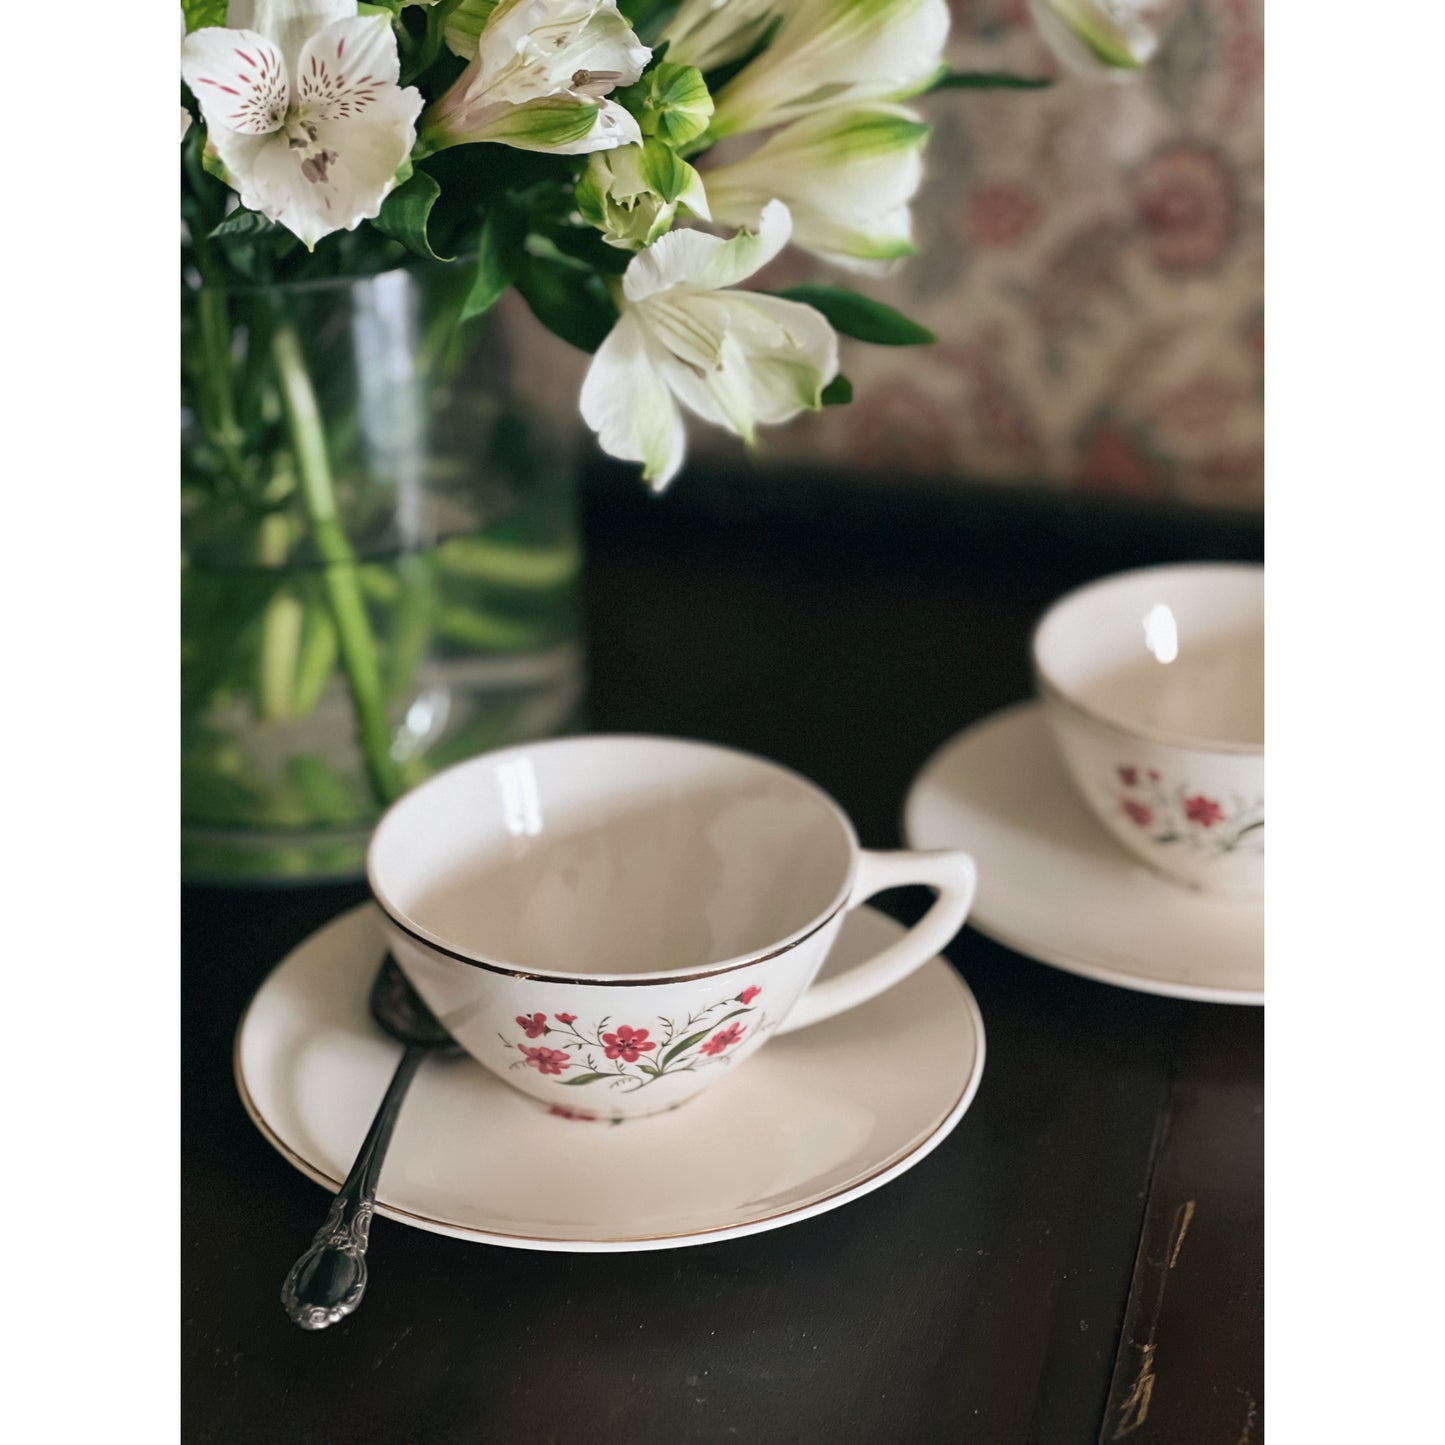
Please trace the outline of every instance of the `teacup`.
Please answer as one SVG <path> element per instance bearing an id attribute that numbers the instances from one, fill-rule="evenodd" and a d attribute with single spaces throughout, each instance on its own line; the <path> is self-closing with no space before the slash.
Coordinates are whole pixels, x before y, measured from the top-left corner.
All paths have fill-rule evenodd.
<path id="1" fill-rule="evenodd" d="M 369 879 L 393 954 L 430 1008 L 464 1048 L 498 1077 L 559 1113 L 616 1120 L 672 1109 L 732 1072 L 770 1037 L 815 1023 L 876 997 L 938 953 L 962 927 L 975 891 L 974 863 L 964 852 L 873 852 L 861 848 L 847 815 L 818 787 L 779 765 L 716 745 L 643 736 L 590 736 L 529 744 L 477 757 L 439 774 L 392 805 L 374 833 L 368 856 Z M 909 884 L 927 884 L 939 894 L 924 918 L 892 946 L 834 978 L 813 984 L 847 912 L 878 891 Z"/>
<path id="2" fill-rule="evenodd" d="M 1046 612 L 1035 631 L 1032 649 L 1036 680 L 1063 760 L 1086 804 L 1120 843 L 1159 872 L 1194 888 L 1219 893 L 1260 894 L 1264 877 L 1264 569 L 1241 564 L 1186 564 L 1141 569 L 1104 578 L 1066 595 Z"/>

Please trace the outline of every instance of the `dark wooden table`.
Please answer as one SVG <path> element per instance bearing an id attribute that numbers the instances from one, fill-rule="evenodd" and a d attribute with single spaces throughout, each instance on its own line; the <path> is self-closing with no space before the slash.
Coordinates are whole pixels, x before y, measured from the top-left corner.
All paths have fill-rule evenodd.
<path id="1" fill-rule="evenodd" d="M 988 1064 L 975 1102 L 951 1138 L 884 1190 L 800 1225 L 738 1241 L 654 1254 L 537 1254 L 466 1244 L 377 1219 L 372 1234 L 373 1282 L 358 1314 L 320 1336 L 296 1331 L 277 1302 L 281 1278 L 324 1214 L 325 1195 L 275 1155 L 244 1116 L 230 1077 L 231 1038 L 247 999 L 273 964 L 308 932 L 363 895 L 359 885 L 272 892 L 186 888 L 183 897 L 183 1416 L 186 1441 L 412 1445 L 673 1445 L 677 1442 L 980 1442 L 1256 1445 L 1263 1440 L 1263 1011 L 1176 1002 L 1095 984 L 1027 961 L 967 930 L 948 952 L 975 990 L 988 1030 Z M 695 503 L 622 501 L 604 487 L 590 517 L 588 591 L 593 726 L 707 738 L 767 754 L 812 776 L 850 811 L 865 846 L 896 846 L 906 785 L 931 750 L 959 728 L 1028 693 L 1025 640 L 1040 608 L 1076 581 L 1125 565 L 1192 556 L 1259 556 L 1258 524 L 1026 505 L 901 505 L 871 527 L 855 505 L 804 492 L 761 525 Z M 906 921 L 918 916 L 924 896 L 894 893 L 880 902 Z"/>

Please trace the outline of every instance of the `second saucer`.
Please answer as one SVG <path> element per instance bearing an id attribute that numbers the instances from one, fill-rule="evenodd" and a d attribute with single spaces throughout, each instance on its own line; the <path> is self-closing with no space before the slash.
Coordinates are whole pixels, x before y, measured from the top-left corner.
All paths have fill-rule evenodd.
<path id="1" fill-rule="evenodd" d="M 1264 910 L 1262 900 L 1208 896 L 1161 877 L 1123 851 L 1084 807 L 1059 761 L 1040 706 L 1031 702 L 1008 708 L 968 728 L 939 749 L 914 780 L 905 807 L 904 836 L 913 848 L 957 847 L 964 841 L 977 859 L 980 881 L 969 924 L 1002 944 L 1038 961 L 1124 988 L 1187 999 L 1234 1004 L 1264 1003 Z"/>

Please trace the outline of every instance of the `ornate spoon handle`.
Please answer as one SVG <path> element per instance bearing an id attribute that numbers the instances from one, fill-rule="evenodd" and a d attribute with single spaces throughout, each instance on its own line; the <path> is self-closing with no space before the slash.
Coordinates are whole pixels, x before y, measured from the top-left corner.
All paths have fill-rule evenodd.
<path id="1" fill-rule="evenodd" d="M 307 1250 L 292 1267 L 281 1290 L 281 1300 L 291 1320 L 306 1330 L 324 1329 L 354 1311 L 363 1296 L 367 1282 L 366 1253 L 377 1184 L 393 1128 L 408 1087 L 428 1050 L 409 1046 L 400 1061 L 349 1174 L 336 1195 L 326 1219 Z"/>

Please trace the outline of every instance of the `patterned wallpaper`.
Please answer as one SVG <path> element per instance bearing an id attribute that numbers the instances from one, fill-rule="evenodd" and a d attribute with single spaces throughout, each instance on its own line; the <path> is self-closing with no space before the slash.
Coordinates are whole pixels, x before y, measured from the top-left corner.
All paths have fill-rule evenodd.
<path id="1" fill-rule="evenodd" d="M 915 221 L 920 253 L 891 276 L 862 284 L 936 330 L 936 348 L 891 350 L 845 342 L 844 368 L 855 385 L 855 403 L 766 433 L 765 459 L 830 464 L 876 474 L 1027 484 L 1253 508 L 1263 497 L 1263 0 L 1170 0 L 1155 12 L 1161 47 L 1143 77 L 1127 83 L 1090 83 L 1065 75 L 1047 92 L 946 92 L 923 102 L 936 127 Z M 951 60 L 956 68 L 1063 75 L 1029 21 L 1026 0 L 955 0 Z M 826 274 L 820 264 L 788 252 L 759 281 L 785 284 Z M 735 444 L 692 426 L 693 445 L 713 456 L 735 454 Z"/>

